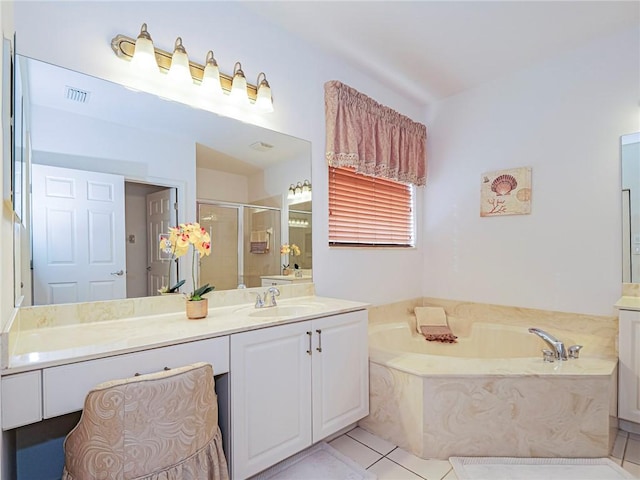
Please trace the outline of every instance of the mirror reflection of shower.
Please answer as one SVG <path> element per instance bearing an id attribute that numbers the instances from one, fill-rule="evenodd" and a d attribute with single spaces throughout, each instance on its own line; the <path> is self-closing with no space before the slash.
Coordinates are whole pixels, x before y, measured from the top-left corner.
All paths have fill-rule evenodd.
<path id="1" fill-rule="evenodd" d="M 225 290 L 245 287 L 249 288 L 261 286 L 261 276 L 280 274 L 281 209 L 277 208 L 238 204 L 207 202 L 198 202 L 198 221 L 211 235 L 211 254 L 200 261 L 200 284 L 209 283 L 215 286 L 216 290 Z"/>

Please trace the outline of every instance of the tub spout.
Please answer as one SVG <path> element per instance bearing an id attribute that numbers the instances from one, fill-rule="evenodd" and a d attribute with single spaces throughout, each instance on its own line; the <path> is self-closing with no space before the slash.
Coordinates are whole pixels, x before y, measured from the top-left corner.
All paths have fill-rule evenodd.
<path id="1" fill-rule="evenodd" d="M 536 328 L 529 328 L 528 331 L 538 336 L 543 340 L 553 349 L 555 356 L 556 360 L 566 360 L 568 359 L 566 350 L 563 342 L 558 339 L 552 335 L 540 329 Z"/>

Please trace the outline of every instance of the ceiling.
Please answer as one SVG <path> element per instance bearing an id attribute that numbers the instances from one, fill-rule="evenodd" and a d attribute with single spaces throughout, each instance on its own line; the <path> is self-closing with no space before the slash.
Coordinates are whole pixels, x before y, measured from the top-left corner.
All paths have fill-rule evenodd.
<path id="1" fill-rule="evenodd" d="M 449 1 L 274 1 L 242 2 L 245 7 L 323 50 L 341 57 L 393 88 L 402 88 L 411 98 L 427 103 L 455 94 L 569 51 L 598 38 L 640 25 L 640 1 Z"/>

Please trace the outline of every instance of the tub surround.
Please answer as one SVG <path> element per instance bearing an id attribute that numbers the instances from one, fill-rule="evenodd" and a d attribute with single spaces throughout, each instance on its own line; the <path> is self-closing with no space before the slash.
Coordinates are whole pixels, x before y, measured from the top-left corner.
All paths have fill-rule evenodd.
<path id="1" fill-rule="evenodd" d="M 313 284 L 297 284 L 280 286 L 279 305 L 306 305 L 309 311 L 286 316 L 253 316 L 256 294 L 264 292 L 262 287 L 209 293 L 209 316 L 201 320 L 187 320 L 184 310 L 184 298 L 180 295 L 102 302 L 31 307 L 21 308 L 13 321 L 2 334 L 3 346 L 2 375 L 107 356 L 219 336 L 302 320 L 320 315 L 331 315 L 361 309 L 367 304 L 315 296 Z M 260 311 L 266 315 L 272 312 L 265 309 Z"/>
<path id="2" fill-rule="evenodd" d="M 414 306 L 440 306 L 445 310 L 449 324 L 454 334 L 461 336 L 468 336 L 473 324 L 477 322 L 515 326 L 524 328 L 537 327 L 547 331 L 560 339 L 568 346 L 572 344 L 590 344 L 582 352 L 586 357 L 597 356 L 617 357 L 617 343 L 618 321 L 616 316 L 587 315 L 490 304 L 484 304 L 454 300 L 425 297 L 372 307 L 369 311 L 369 325 L 401 320 L 407 321 L 415 330 L 415 317 L 413 313 Z"/>
<path id="3" fill-rule="evenodd" d="M 430 298 L 424 298 L 369 308 L 370 356 L 370 415 L 358 423 L 361 427 L 422 457 L 444 459 L 456 455 L 479 456 L 550 457 L 606 457 L 615 438 L 617 391 L 617 318 L 564 313 Z M 441 306 L 445 309 L 450 326 L 461 341 L 473 334 L 480 324 L 504 328 L 508 336 L 519 330 L 526 340 L 526 328 L 534 326 L 547 330 L 568 344 L 577 343 L 585 345 L 580 359 L 544 364 L 541 353 L 529 357 L 518 351 L 516 358 L 502 358 L 499 352 L 492 358 L 459 357 L 397 350 L 393 330 L 406 329 L 406 334 L 417 338 L 413 308 L 420 305 Z M 542 341 L 531 335 L 534 351 L 546 347 Z M 516 342 L 510 336 L 505 343 Z M 504 357 L 514 353 L 506 351 Z"/>

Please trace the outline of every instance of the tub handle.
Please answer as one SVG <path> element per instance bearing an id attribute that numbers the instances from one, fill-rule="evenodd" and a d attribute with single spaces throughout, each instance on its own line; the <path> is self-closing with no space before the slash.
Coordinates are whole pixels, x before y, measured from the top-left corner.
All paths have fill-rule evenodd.
<path id="1" fill-rule="evenodd" d="M 308 335 L 309 341 L 309 349 L 305 352 L 309 355 L 312 355 L 312 333 L 311 331 L 307 331 L 306 334 Z"/>
<path id="2" fill-rule="evenodd" d="M 579 359 L 579 354 L 580 350 L 584 347 L 581 345 L 573 345 L 568 348 L 569 353 L 569 358 L 575 359 Z"/>
<path id="3" fill-rule="evenodd" d="M 555 353 L 552 351 L 548 349 L 542 349 L 543 357 L 543 361 L 546 362 L 553 363 L 555 360 Z"/>

